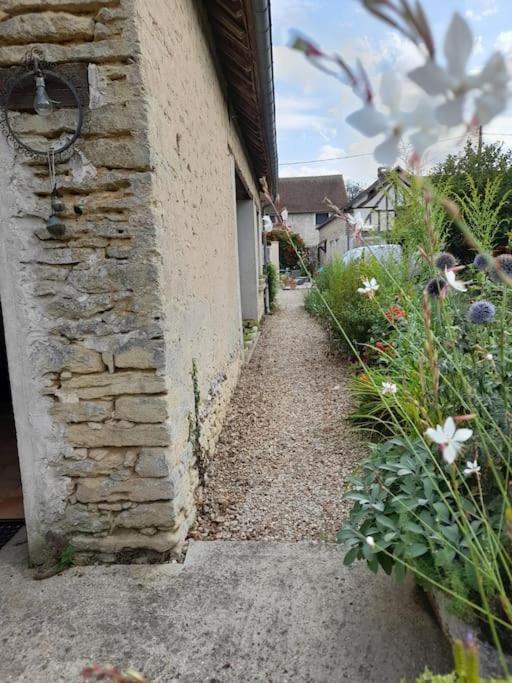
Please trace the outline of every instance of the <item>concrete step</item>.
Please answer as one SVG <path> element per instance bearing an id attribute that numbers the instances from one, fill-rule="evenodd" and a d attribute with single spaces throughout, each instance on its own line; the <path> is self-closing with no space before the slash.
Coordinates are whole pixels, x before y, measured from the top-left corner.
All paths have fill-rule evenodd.
<path id="1" fill-rule="evenodd" d="M 264 542 L 192 542 L 184 565 L 121 566 L 74 568 L 43 582 L 35 582 L 26 568 L 26 547 L 18 536 L 0 551 L 0 641 L 3 645 L 0 672 L 1 682 L 53 683 L 77 681 L 81 666 L 94 661 L 134 667 L 155 682 L 308 682 L 397 683 L 404 677 L 411 681 L 426 665 L 437 671 L 449 670 L 450 652 L 438 628 L 411 582 L 399 585 L 384 575 L 373 576 L 363 565 L 350 570 L 342 566 L 342 549 L 332 544 Z"/>

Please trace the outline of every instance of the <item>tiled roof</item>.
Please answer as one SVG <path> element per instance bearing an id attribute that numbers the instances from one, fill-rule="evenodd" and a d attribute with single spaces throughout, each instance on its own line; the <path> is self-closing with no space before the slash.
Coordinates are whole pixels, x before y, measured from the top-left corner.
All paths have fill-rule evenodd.
<path id="1" fill-rule="evenodd" d="M 338 207 L 343 208 L 347 202 L 347 196 L 343 176 L 339 175 L 316 176 L 279 178 L 279 193 L 282 205 L 286 207 L 289 213 L 313 213 L 328 212 L 329 208 L 324 201 L 326 197 Z"/>

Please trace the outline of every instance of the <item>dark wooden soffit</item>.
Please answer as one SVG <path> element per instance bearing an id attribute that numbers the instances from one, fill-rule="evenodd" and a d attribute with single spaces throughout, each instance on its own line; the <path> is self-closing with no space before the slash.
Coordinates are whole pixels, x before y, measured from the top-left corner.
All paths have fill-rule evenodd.
<path id="1" fill-rule="evenodd" d="M 250 0 L 207 0 L 206 5 L 216 49 L 228 92 L 228 98 L 234 110 L 234 114 L 258 178 L 265 176 L 270 180 L 271 172 L 271 153 L 266 144 L 264 117 L 258 72 L 258 61 L 254 25 L 250 8 Z"/>

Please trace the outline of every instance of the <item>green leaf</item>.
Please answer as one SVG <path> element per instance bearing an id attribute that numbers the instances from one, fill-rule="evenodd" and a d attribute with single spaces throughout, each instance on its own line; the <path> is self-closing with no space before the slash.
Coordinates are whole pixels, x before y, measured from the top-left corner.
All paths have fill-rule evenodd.
<path id="1" fill-rule="evenodd" d="M 405 566 L 400 562 L 396 562 L 394 569 L 395 578 L 399 581 L 403 581 L 405 577 L 407 571 Z"/>
<path id="2" fill-rule="evenodd" d="M 386 574 L 391 575 L 393 567 L 395 563 L 393 558 L 388 555 L 389 554 L 383 553 L 378 553 L 377 558 L 378 556 L 378 561 L 380 565 Z"/>
<path id="3" fill-rule="evenodd" d="M 445 547 L 434 554 L 434 559 L 436 563 L 439 567 L 448 568 L 450 567 L 455 557 L 455 551 L 451 548 Z"/>
<path id="4" fill-rule="evenodd" d="M 396 527 L 392 520 L 384 515 L 380 514 L 377 514 L 376 517 L 377 523 L 387 528 L 394 530 L 396 530 Z"/>
<path id="5" fill-rule="evenodd" d="M 343 564 L 346 566 L 350 566 L 358 557 L 360 551 L 359 547 L 355 547 L 348 551 L 345 556 L 343 560 Z"/>
<path id="6" fill-rule="evenodd" d="M 439 501 L 432 504 L 440 520 L 447 523 L 451 519 L 449 509 L 443 502 Z"/>
<path id="7" fill-rule="evenodd" d="M 368 496 L 357 492 L 350 492 L 344 495 L 346 499 L 367 503 L 369 502 Z"/>
<path id="8" fill-rule="evenodd" d="M 408 521 L 405 525 L 405 530 L 410 531 L 415 533 L 424 535 L 425 533 L 425 529 L 420 525 L 414 522 L 410 521 Z"/>
<path id="9" fill-rule="evenodd" d="M 425 497 L 430 501 L 432 500 L 433 486 L 431 479 L 428 478 L 424 480 L 423 485 Z"/>
<path id="10" fill-rule="evenodd" d="M 376 574 L 378 571 L 379 563 L 377 555 L 374 555 L 372 558 L 367 560 L 367 563 L 369 568 L 372 572 Z"/>
<path id="11" fill-rule="evenodd" d="M 429 547 L 423 544 L 419 543 L 415 543 L 406 548 L 406 554 L 408 558 L 415 558 L 420 556 L 424 554 L 429 551 Z"/>
<path id="12" fill-rule="evenodd" d="M 369 561 L 370 560 L 374 557 L 375 553 L 375 551 L 367 544 L 369 543 L 364 542 L 362 548 L 362 553 L 365 559 Z"/>
<path id="13" fill-rule="evenodd" d="M 451 525 L 449 526 L 442 526 L 441 529 L 442 534 L 454 545 L 457 545 L 459 541 L 459 531 L 456 525 Z"/>

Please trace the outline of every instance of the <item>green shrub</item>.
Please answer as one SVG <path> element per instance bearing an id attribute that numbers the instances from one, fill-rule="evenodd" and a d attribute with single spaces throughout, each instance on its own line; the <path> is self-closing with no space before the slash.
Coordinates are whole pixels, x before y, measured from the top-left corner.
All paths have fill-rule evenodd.
<path id="1" fill-rule="evenodd" d="M 264 272 L 266 276 L 268 288 L 269 298 L 269 305 L 271 312 L 275 307 L 279 284 L 279 275 L 275 266 L 273 263 L 267 263 L 264 267 Z"/>
<path id="2" fill-rule="evenodd" d="M 425 587 L 441 585 L 457 595 L 452 601 L 452 609 L 466 617 L 472 613 L 467 607 L 470 597 L 480 593 L 471 553 L 476 540 L 490 558 L 497 552 L 488 544 L 488 532 L 478 513 L 478 504 L 473 495 L 462 496 L 459 500 L 452 489 L 450 477 L 440 473 L 437 456 L 425 445 L 424 440 L 397 437 L 371 446 L 371 454 L 351 480 L 351 488 L 344 496 L 355 503 L 349 517 L 339 534 L 339 539 L 347 548 L 344 562 L 347 566 L 359 559 L 364 559 L 372 571 L 376 572 L 380 566 L 386 573 L 394 572 L 401 578 L 407 569 L 412 570 Z M 491 488 L 485 495 L 485 501 L 488 505 L 488 521 L 499 535 L 500 519 L 497 491 Z M 492 584 L 486 586 L 489 599 L 493 597 Z"/>
<path id="3" fill-rule="evenodd" d="M 275 228 L 266 234 L 267 242 L 279 241 L 279 259 L 280 267 L 285 268 L 294 268 L 301 267 L 301 258 L 307 261 L 307 249 L 303 239 L 300 234 L 291 231 L 284 228 Z"/>
<path id="4" fill-rule="evenodd" d="M 406 260 L 396 263 L 391 259 L 382 264 L 372 256 L 345 264 L 338 259 L 333 260 L 330 264 L 320 270 L 315 279 L 316 286 L 309 291 L 305 299 L 306 310 L 323 319 L 329 327 L 334 338 L 345 351 L 353 354 L 353 346 L 360 353 L 366 356 L 371 351 L 362 347 L 381 338 L 390 327 L 381 311 L 381 307 L 385 308 L 400 301 L 395 293 L 397 281 L 405 288 L 410 289 L 412 282 L 409 265 Z M 378 302 L 358 292 L 365 278 L 376 278 L 379 285 Z"/>

